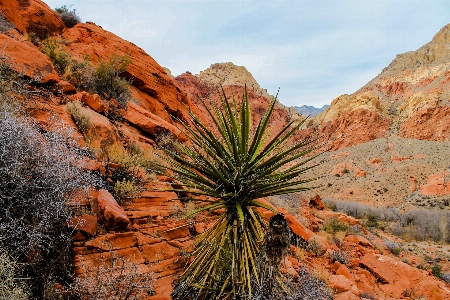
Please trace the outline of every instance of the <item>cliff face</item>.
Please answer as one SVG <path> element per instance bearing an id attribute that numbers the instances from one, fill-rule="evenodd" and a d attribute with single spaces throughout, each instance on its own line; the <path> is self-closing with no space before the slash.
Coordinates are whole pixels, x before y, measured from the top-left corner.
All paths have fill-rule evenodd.
<path id="1" fill-rule="evenodd" d="M 328 109 L 317 117 L 314 126 L 329 127 L 331 123 L 343 123 L 343 118 L 347 119 L 351 124 L 359 121 L 351 119 L 350 112 L 356 109 L 370 111 L 372 115 L 377 115 L 373 124 L 368 124 L 370 128 L 375 128 L 380 134 L 373 135 L 370 139 L 378 138 L 382 135 L 438 141 L 448 141 L 450 137 L 450 117 L 448 113 L 450 102 L 450 24 L 442 28 L 431 41 L 417 50 L 398 55 L 381 73 L 352 95 L 344 95 L 336 98 Z M 343 132 L 357 134 L 347 145 L 356 145 L 366 140 L 359 138 L 367 134 L 364 131 L 360 134 L 344 124 L 336 134 L 327 132 L 327 137 L 333 140 Z M 338 149 L 345 147 L 332 142 L 332 149 Z M 384 120 L 382 125 L 379 120 Z"/>

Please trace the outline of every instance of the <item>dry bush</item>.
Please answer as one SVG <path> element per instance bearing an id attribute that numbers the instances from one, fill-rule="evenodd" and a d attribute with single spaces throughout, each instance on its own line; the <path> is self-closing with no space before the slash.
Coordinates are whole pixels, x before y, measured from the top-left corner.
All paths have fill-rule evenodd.
<path id="1" fill-rule="evenodd" d="M 10 253 L 14 253 L 21 265 L 21 276 L 29 278 L 29 285 L 35 297 L 42 298 L 44 288 L 47 282 L 53 280 L 63 283 L 70 281 L 71 267 L 71 232 L 66 225 L 67 219 L 72 216 L 72 211 L 66 204 L 73 193 L 101 184 L 99 178 L 91 173 L 78 167 L 78 163 L 83 153 L 77 146 L 75 142 L 66 137 L 71 136 L 70 130 L 61 124 L 53 123 L 53 128 L 58 128 L 53 132 L 46 132 L 37 124 L 26 118 L 15 116 L 9 111 L 5 109 L 0 112 L 0 245 Z"/>
<path id="2" fill-rule="evenodd" d="M 300 212 L 301 208 L 300 195 L 299 195 L 295 193 L 293 194 L 289 194 L 269 197 L 268 199 L 272 204 L 278 208 L 283 208 L 293 215 L 297 215 Z"/>
<path id="3" fill-rule="evenodd" d="M 399 255 L 402 249 L 401 248 L 398 244 L 398 243 L 391 241 L 386 239 L 385 241 L 384 239 L 384 244 L 387 249 L 392 253 L 396 255 Z"/>
<path id="4" fill-rule="evenodd" d="M 306 251 L 311 252 L 317 255 L 318 256 L 322 255 L 326 250 L 320 239 L 317 238 L 317 236 L 313 236 L 312 238 L 308 240 L 308 243 L 306 247 Z"/>
<path id="5" fill-rule="evenodd" d="M 70 292 L 75 295 L 83 299 L 98 300 L 132 300 L 145 299 L 155 293 L 154 285 L 155 281 L 153 273 L 140 273 L 139 268 L 136 264 L 122 257 L 115 255 L 110 251 L 109 256 L 109 261 L 103 262 L 99 255 L 98 267 L 92 272 L 86 272 L 87 268 L 83 267 L 85 271 L 82 277 L 77 277 L 71 287 Z"/>
<path id="6" fill-rule="evenodd" d="M 28 289 L 24 280 L 17 278 L 19 266 L 18 262 L 14 259 L 7 253 L 5 249 L 0 248 L 0 299 L 19 300 L 25 300 L 29 298 L 29 294 Z"/>
<path id="7" fill-rule="evenodd" d="M 450 283 L 450 273 L 443 273 L 441 276 L 441 280 L 442 278 L 445 282 Z"/>
<path id="8" fill-rule="evenodd" d="M 133 181 L 124 179 L 123 181 L 116 181 L 114 188 L 114 195 L 116 200 L 121 204 L 126 200 L 135 198 L 139 197 L 140 193 L 139 189 Z"/>
<path id="9" fill-rule="evenodd" d="M 340 211 L 356 218 L 368 218 L 366 224 L 379 226 L 378 220 L 386 222 L 385 230 L 403 238 L 416 240 L 420 241 L 427 240 L 450 242 L 450 213 L 449 211 L 419 208 L 417 208 L 402 212 L 397 208 L 375 208 L 365 204 L 336 200 L 325 200 L 326 206 L 335 206 L 337 211 Z"/>
<path id="10" fill-rule="evenodd" d="M 55 11 L 59 16 L 62 20 L 66 27 L 71 28 L 82 21 L 81 20 L 75 9 L 71 10 L 65 5 L 63 5 L 63 6 L 55 8 Z"/>
<path id="11" fill-rule="evenodd" d="M 261 290 L 257 289 L 255 290 L 255 294 L 252 298 L 252 300 L 271 300 L 275 299 L 286 300 L 332 300 L 331 292 L 324 282 L 313 275 L 305 268 L 301 268 L 298 272 L 298 276 L 288 278 L 288 282 L 286 285 L 288 293 L 282 294 L 264 294 Z"/>
<path id="12" fill-rule="evenodd" d="M 82 133 L 86 133 L 90 126 L 91 119 L 90 110 L 85 110 L 82 108 L 82 104 L 78 101 L 73 101 L 75 102 L 70 102 L 67 106 L 68 111 L 71 113 L 72 118 L 79 129 Z"/>
<path id="13" fill-rule="evenodd" d="M 341 250 L 333 250 L 330 255 L 330 260 L 331 258 L 332 262 L 336 262 L 336 261 L 342 264 L 347 264 L 349 261 L 347 253 Z"/>

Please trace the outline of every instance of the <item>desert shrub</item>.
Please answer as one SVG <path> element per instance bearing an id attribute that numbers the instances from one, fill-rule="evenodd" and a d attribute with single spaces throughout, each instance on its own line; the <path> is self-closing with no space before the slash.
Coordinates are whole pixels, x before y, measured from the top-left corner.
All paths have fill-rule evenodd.
<path id="1" fill-rule="evenodd" d="M 119 204 L 123 203 L 125 200 L 134 198 L 139 197 L 140 193 L 139 189 L 133 181 L 129 180 L 123 179 L 123 181 L 116 181 L 114 188 L 114 193 L 113 193 L 116 200 L 118 200 Z"/>
<path id="2" fill-rule="evenodd" d="M 443 210 L 432 210 L 421 208 L 417 208 L 402 212 L 397 208 L 375 208 L 365 204 L 336 200 L 331 200 L 327 199 L 323 201 L 329 206 L 334 204 L 337 210 L 359 219 L 364 218 L 368 218 L 366 225 L 371 225 L 375 224 L 375 218 L 378 225 L 381 220 L 387 222 L 385 230 L 403 238 L 412 239 L 420 241 L 427 240 L 450 242 L 450 237 L 448 233 L 450 232 L 450 212 Z"/>
<path id="3" fill-rule="evenodd" d="M 59 16 L 62 20 L 66 27 L 71 28 L 82 21 L 81 20 L 75 9 L 71 10 L 65 5 L 63 5 L 63 6 L 55 8 L 55 11 Z"/>
<path id="4" fill-rule="evenodd" d="M 28 299 L 29 295 L 28 288 L 25 281 L 17 278 L 19 266 L 18 262 L 14 259 L 7 253 L 5 249 L 0 248 L 0 299 L 19 300 L 24 300 Z"/>
<path id="5" fill-rule="evenodd" d="M 68 111 L 70 112 L 73 120 L 82 133 L 86 133 L 87 131 L 90 127 L 90 118 L 91 120 L 90 111 L 88 110 L 83 110 L 82 105 L 79 101 L 74 101 L 76 102 L 70 102 L 67 106 Z"/>
<path id="6" fill-rule="evenodd" d="M 47 39 L 43 41 L 41 51 L 49 57 L 53 64 L 57 72 L 61 75 L 63 75 L 73 62 L 72 56 L 63 49 L 56 40 Z"/>
<path id="7" fill-rule="evenodd" d="M 445 282 L 450 283 L 450 273 L 444 273 L 442 274 L 441 275 L 441 280 L 442 278 Z"/>
<path id="8" fill-rule="evenodd" d="M 275 299 L 286 300 L 308 300 L 312 299 L 317 300 L 331 300 L 332 298 L 330 290 L 322 280 L 320 280 L 311 274 L 311 273 L 304 267 L 297 271 L 298 276 L 292 277 L 289 278 L 289 282 L 287 285 L 287 293 L 266 294 L 257 288 L 254 296 L 250 299 L 255 300 L 271 300 Z"/>
<path id="9" fill-rule="evenodd" d="M 438 265 L 434 265 L 433 267 L 432 265 L 431 271 L 432 275 L 434 275 L 436 277 L 441 278 L 442 276 L 442 267 Z"/>
<path id="10" fill-rule="evenodd" d="M 385 241 L 384 239 L 384 244 L 387 249 L 392 253 L 396 255 L 399 255 L 402 250 L 398 243 L 391 241 L 386 239 Z"/>
<path id="11" fill-rule="evenodd" d="M 118 56 L 116 55 L 111 57 L 109 61 L 103 62 L 95 69 L 92 75 L 92 84 L 90 88 L 92 91 L 107 98 L 115 98 L 123 107 L 131 98 L 131 93 L 129 89 L 130 82 L 120 76 L 125 72 L 127 67 L 132 62 L 129 56 Z"/>
<path id="12" fill-rule="evenodd" d="M 317 255 L 318 256 L 322 255 L 325 251 L 324 245 L 322 243 L 317 237 L 318 236 L 315 236 L 308 240 L 308 243 L 306 247 L 306 251 L 311 252 Z"/>
<path id="13" fill-rule="evenodd" d="M 323 225 L 323 230 L 330 234 L 334 234 L 341 231 L 347 231 L 349 228 L 349 224 L 340 220 L 336 217 L 333 217 L 326 220 Z"/>
<path id="14" fill-rule="evenodd" d="M 76 144 L 67 137 L 71 135 L 70 131 L 61 124 L 53 123 L 53 128 L 57 131 L 45 132 L 35 123 L 23 117 L 14 116 L 11 112 L 4 110 L 0 112 L 0 189 L 0 245 L 10 253 L 14 253 L 21 265 L 21 276 L 31 279 L 27 282 L 36 298 L 41 298 L 43 294 L 46 283 L 52 280 L 63 283 L 70 281 L 71 267 L 71 232 L 66 225 L 66 221 L 72 215 L 72 211 L 66 204 L 73 194 L 86 190 L 90 186 L 100 184 L 98 177 L 78 167 L 82 152 L 78 149 Z"/>
<path id="15" fill-rule="evenodd" d="M 379 226 L 378 219 L 377 215 L 376 215 L 372 213 L 368 213 L 366 217 L 367 217 L 367 221 L 363 224 L 368 227 L 372 227 L 377 228 Z"/>
<path id="16" fill-rule="evenodd" d="M 331 258 L 332 262 L 336 262 L 336 261 L 342 264 L 347 264 L 349 260 L 348 261 L 348 257 L 347 253 L 341 250 L 335 250 L 330 253 L 330 260 Z"/>
<path id="17" fill-rule="evenodd" d="M 141 273 L 138 266 L 133 262 L 117 255 L 110 251 L 108 260 L 102 261 L 100 255 L 97 263 L 97 267 L 89 273 L 84 265 L 84 274 L 76 278 L 69 291 L 74 295 L 84 299 L 109 300 L 130 300 L 145 299 L 155 293 L 155 278 L 153 273 Z"/>

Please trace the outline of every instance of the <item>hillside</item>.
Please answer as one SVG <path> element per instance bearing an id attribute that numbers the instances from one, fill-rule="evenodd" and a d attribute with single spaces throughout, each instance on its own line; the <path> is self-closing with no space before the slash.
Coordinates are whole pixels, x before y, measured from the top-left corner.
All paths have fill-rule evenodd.
<path id="1" fill-rule="evenodd" d="M 206 126 L 213 126 L 196 96 L 207 98 L 218 104 L 217 86 L 221 85 L 227 94 L 241 95 L 243 84 L 248 86 L 254 125 L 264 113 L 272 99 L 245 68 L 229 63 L 218 63 L 197 75 L 186 73 L 174 78 L 144 50 L 91 22 L 67 26 L 58 14 L 40 0 L 18 1 L 0 1 L 0 41 L 3 50 L 0 65 L 0 109 L 1 139 L 8 142 L 2 151 L 0 172 L 13 183 L 15 178 L 22 180 L 17 188 L 5 179 L 1 188 L 12 189 L 11 194 L 1 197 L 3 219 L 0 225 L 1 234 L 0 245 L 2 263 L 12 258 L 20 261 L 8 265 L 14 276 L 28 276 L 34 298 L 59 299 L 76 295 L 84 299 L 124 299 L 123 293 L 132 291 L 137 299 L 169 300 L 179 276 L 191 261 L 192 246 L 223 212 L 179 219 L 197 208 L 200 203 L 179 200 L 185 191 L 178 181 L 157 174 L 162 148 L 173 149 L 175 142 L 190 146 L 179 122 L 191 123 L 190 111 L 195 113 Z M 394 299 L 420 297 L 437 300 L 450 298 L 450 290 L 447 277 L 450 272 L 449 255 L 442 249 L 426 252 L 418 245 L 411 245 L 367 222 L 365 218 L 358 219 L 325 208 L 321 198 L 337 198 L 377 204 L 397 205 L 391 197 L 402 197 L 415 205 L 421 201 L 420 195 L 439 195 L 439 201 L 433 206 L 445 205 L 444 200 L 449 191 L 447 170 L 440 166 L 450 164 L 445 156 L 436 153 L 448 153 L 449 142 L 412 139 L 408 136 L 395 137 L 389 109 L 382 114 L 389 100 L 362 92 L 339 98 L 310 124 L 329 137 L 335 151 L 321 155 L 323 163 L 312 171 L 325 175 L 314 192 L 261 199 L 261 203 L 284 215 L 292 238 L 281 269 L 283 276 L 302 282 L 307 293 L 325 286 L 330 299 Z M 272 136 L 288 122 L 301 118 L 296 111 L 277 102 L 272 120 Z M 366 193 L 384 188 L 389 183 L 389 189 L 376 201 L 366 201 Z M 15 217 L 19 211 L 29 209 L 28 193 L 36 196 L 33 209 L 25 216 Z M 292 144 L 313 131 L 312 127 L 297 133 Z M 258 207 L 263 219 L 268 221 L 274 212 Z M 20 248 L 4 240 L 20 242 L 22 237 L 26 237 L 27 247 Z M 55 215 L 44 215 L 50 208 L 44 203 L 56 205 Z M 45 223 L 57 222 L 59 227 L 39 227 Z M 53 188 L 46 197 L 39 197 L 49 185 Z M 42 238 L 55 235 L 61 244 Z M 35 210 L 44 213 L 35 224 Z M 356 132 L 353 140 L 346 140 L 350 130 Z M 378 182 L 379 173 L 392 174 Z M 7 170 L 2 163 L 13 156 Z M 11 198 L 22 205 L 11 206 Z M 439 238 L 448 243 L 448 235 Z M 437 267 L 442 274 L 431 273 Z"/>

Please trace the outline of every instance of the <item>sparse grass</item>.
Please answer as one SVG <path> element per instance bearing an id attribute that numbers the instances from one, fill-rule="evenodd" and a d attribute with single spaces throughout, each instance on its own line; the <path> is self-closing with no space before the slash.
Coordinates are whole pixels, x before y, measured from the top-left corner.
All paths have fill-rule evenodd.
<path id="1" fill-rule="evenodd" d="M 91 118 L 90 111 L 89 109 L 83 109 L 82 105 L 79 101 L 75 101 L 67 104 L 67 108 L 71 115 L 75 123 L 79 129 L 85 135 L 90 127 L 90 122 Z"/>

